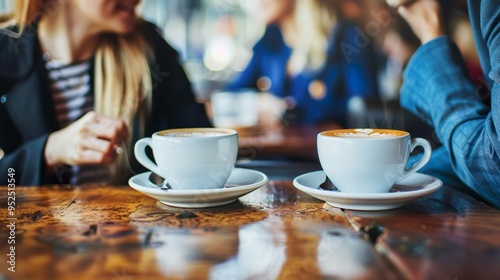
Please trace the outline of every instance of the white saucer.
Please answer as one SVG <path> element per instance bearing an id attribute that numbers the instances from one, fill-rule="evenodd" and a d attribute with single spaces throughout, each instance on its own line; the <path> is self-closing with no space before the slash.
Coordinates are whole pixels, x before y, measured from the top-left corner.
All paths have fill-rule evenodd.
<path id="1" fill-rule="evenodd" d="M 400 207 L 413 200 L 436 191 L 443 185 L 442 181 L 432 176 L 419 173 L 415 173 L 399 183 L 394 185 L 390 192 L 386 193 L 344 193 L 337 191 L 319 189 L 319 185 L 326 181 L 326 174 L 322 171 L 316 171 L 301 175 L 295 178 L 293 183 L 296 188 L 308 194 L 326 202 L 335 207 L 354 210 L 386 210 Z"/>
<path id="2" fill-rule="evenodd" d="M 224 188 L 216 189 L 192 190 L 169 190 L 161 189 L 157 186 L 151 183 L 149 179 L 151 172 L 147 172 L 136 175 L 129 179 L 129 184 L 132 188 L 160 201 L 164 204 L 175 207 L 190 208 L 199 208 L 220 206 L 234 202 L 240 197 L 253 191 L 264 185 L 268 182 L 268 177 L 264 174 L 254 170 L 238 168 L 234 168 Z"/>

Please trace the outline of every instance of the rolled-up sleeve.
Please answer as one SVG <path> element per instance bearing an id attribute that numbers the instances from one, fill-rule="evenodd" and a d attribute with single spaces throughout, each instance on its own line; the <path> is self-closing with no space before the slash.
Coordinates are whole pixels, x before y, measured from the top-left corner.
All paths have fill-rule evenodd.
<path id="1" fill-rule="evenodd" d="M 435 127 L 438 137 L 448 150 L 453 167 L 460 179 L 493 206 L 500 209 L 500 127 L 499 80 L 494 78 L 495 73 L 490 73 L 490 77 L 495 81 L 491 91 L 491 108 L 485 105 L 473 84 L 468 77 L 465 65 L 455 44 L 448 37 L 439 37 L 421 46 L 411 59 L 404 73 L 404 81 L 401 91 L 401 105 L 411 111 Z M 490 57 L 498 61 L 500 57 Z"/>

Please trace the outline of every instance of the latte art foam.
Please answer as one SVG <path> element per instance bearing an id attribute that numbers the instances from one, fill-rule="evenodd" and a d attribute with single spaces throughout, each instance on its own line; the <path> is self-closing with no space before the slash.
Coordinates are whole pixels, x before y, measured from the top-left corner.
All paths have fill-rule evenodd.
<path id="1" fill-rule="evenodd" d="M 356 137 L 360 137 L 364 138 L 367 137 L 371 138 L 372 137 L 376 138 L 387 137 L 397 137 L 398 135 L 394 133 L 380 133 L 376 132 L 368 134 L 356 132 L 354 133 L 341 133 L 337 134 L 337 136 Z"/>
<path id="2" fill-rule="evenodd" d="M 180 132 L 171 132 L 163 134 L 161 134 L 161 136 L 172 137 L 178 137 L 191 138 L 206 137 L 210 137 L 226 135 L 228 133 L 214 132 L 182 132 L 178 131 Z"/>
<path id="3" fill-rule="evenodd" d="M 323 133 L 323 135 L 328 136 L 340 137 L 355 138 L 387 138 L 398 137 L 408 135 L 408 133 L 404 131 L 395 130 L 387 129 L 343 129 L 339 130 L 329 131 Z"/>

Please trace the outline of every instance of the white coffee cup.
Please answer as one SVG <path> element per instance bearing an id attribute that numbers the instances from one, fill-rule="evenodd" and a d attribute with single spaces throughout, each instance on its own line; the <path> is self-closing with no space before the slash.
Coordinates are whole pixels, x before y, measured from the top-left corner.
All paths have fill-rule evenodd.
<path id="1" fill-rule="evenodd" d="M 341 192 L 360 193 L 381 193 L 388 192 L 395 183 L 404 179 L 421 169 L 430 159 L 432 150 L 428 141 L 421 138 L 412 139 L 409 133 L 405 131 L 388 129 L 339 129 L 319 133 L 317 138 L 318 152 L 320 163 L 325 173 L 332 182 Z M 425 150 L 422 158 L 409 168 L 405 168 L 410 154 L 416 146 L 420 146 Z"/>
<path id="2" fill-rule="evenodd" d="M 225 184 L 231 173 L 235 164 L 238 152 L 238 135 L 236 131 L 229 129 L 207 128 L 189 128 L 187 129 L 171 129 L 157 132 L 153 134 L 151 138 L 147 137 L 139 140 L 135 145 L 134 151 L 137 159 L 141 164 L 153 172 L 165 178 L 171 188 L 175 190 L 207 189 L 222 188 Z M 152 148 L 154 157 L 156 164 L 152 162 L 145 153 L 146 145 Z"/>
<path id="3" fill-rule="evenodd" d="M 227 128 L 251 127 L 257 125 L 258 121 L 258 99 L 259 95 L 257 92 L 250 90 L 243 90 L 236 92 L 230 92 L 222 91 L 214 92 L 211 96 L 211 108 L 213 116 L 213 122 L 216 127 Z"/>

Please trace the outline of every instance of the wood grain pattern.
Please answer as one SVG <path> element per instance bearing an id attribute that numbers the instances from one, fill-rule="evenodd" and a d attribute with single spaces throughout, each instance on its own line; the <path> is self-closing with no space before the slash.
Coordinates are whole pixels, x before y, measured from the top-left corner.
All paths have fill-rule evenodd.
<path id="1" fill-rule="evenodd" d="M 175 279 L 311 279 L 334 278 L 367 279 L 401 279 L 401 273 L 372 247 L 359 233 L 352 229 L 341 209 L 325 207 L 324 203 L 296 190 L 289 181 L 275 181 L 227 206 L 202 209 L 183 209 L 168 207 L 128 187 L 94 186 L 69 187 L 65 186 L 17 187 L 16 234 L 16 273 L 7 272 L 4 261 L 0 266 L 0 278 L 11 279 Z M 6 221 L 6 188 L 0 186 L 0 220 Z M 1 258 L 7 253 L 4 246 L 9 230 L 2 226 L 0 230 Z"/>
<path id="2" fill-rule="evenodd" d="M 449 187 L 445 187 L 437 192 L 398 209 L 387 211 L 370 212 L 346 211 L 347 215 L 357 228 L 373 224 L 383 225 L 385 231 L 378 241 L 377 249 L 399 268 L 408 278 L 421 279 L 499 279 L 500 273 L 500 212 L 468 196 L 453 190 Z"/>
<path id="3" fill-rule="evenodd" d="M 183 209 L 166 206 L 128 187 L 98 186 L 71 187 L 67 186 L 16 187 L 16 274 L 7 271 L 5 259 L 8 249 L 5 243 L 9 232 L 6 226 L 0 227 L 0 279 L 270 279 L 498 279 L 500 255 L 500 218 L 498 211 L 468 196 L 447 187 L 398 209 L 368 212 L 343 210 L 328 205 L 294 188 L 290 181 L 272 181 L 267 185 L 229 205 L 202 209 Z M 0 220 L 6 221 L 6 187 L 0 187 Z"/>

